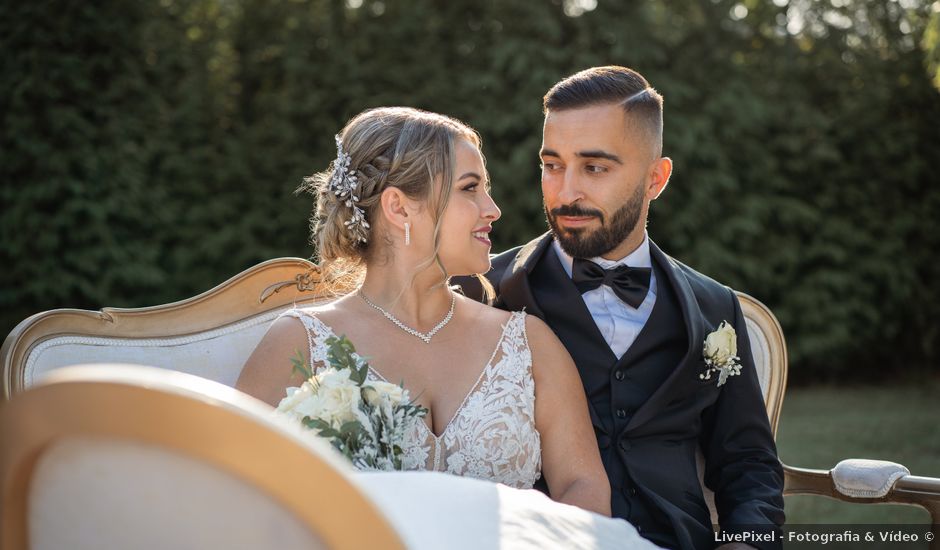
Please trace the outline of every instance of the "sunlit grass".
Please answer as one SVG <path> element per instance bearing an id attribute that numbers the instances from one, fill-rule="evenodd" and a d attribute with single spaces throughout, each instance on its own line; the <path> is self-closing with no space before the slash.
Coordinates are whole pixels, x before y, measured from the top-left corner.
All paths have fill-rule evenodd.
<path id="1" fill-rule="evenodd" d="M 833 386 L 791 389 L 786 394 L 777 440 L 781 460 L 788 465 L 811 468 L 829 469 L 844 458 L 867 458 L 893 461 L 906 465 L 914 475 L 940 477 L 940 381 L 936 380 L 916 385 L 910 384 L 840 388 Z M 892 505 L 864 505 L 850 504 L 821 497 L 795 496 L 786 498 L 787 523 L 928 523 L 929 515 L 921 508 Z"/>

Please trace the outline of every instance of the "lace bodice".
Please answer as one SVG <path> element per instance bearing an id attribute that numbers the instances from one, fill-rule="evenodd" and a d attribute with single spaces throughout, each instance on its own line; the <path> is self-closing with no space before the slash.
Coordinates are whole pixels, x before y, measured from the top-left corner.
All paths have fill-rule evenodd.
<path id="1" fill-rule="evenodd" d="M 531 489 L 540 475 L 541 463 L 540 436 L 535 426 L 535 386 L 532 374 L 532 359 L 525 333 L 525 313 L 514 312 L 506 323 L 491 358 L 439 437 L 434 434 L 424 421 L 419 422 L 406 438 L 404 468 L 411 470 L 431 470 L 494 481 L 516 488 Z M 310 361 L 314 369 L 323 368 L 327 360 L 326 339 L 336 334 L 309 309 L 293 308 L 282 315 L 298 318 L 304 325 L 308 334 Z M 370 368 L 369 378 L 385 381 L 380 373 Z"/>

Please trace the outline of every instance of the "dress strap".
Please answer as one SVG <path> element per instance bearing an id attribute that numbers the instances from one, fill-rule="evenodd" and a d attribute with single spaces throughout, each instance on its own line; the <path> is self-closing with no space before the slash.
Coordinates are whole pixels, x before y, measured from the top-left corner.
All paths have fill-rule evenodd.
<path id="1" fill-rule="evenodd" d="M 284 312 L 278 317 L 293 317 L 299 319 L 303 325 L 307 334 L 309 350 L 308 349 L 310 365 L 314 371 L 319 370 L 314 366 L 326 364 L 327 360 L 325 346 L 321 344 L 333 333 L 331 329 L 320 320 L 315 314 L 308 310 L 294 307 Z"/>
<path id="2" fill-rule="evenodd" d="M 521 311 L 512 313 L 504 326 L 503 331 L 497 351 L 498 355 L 491 361 L 491 369 L 499 363 L 502 376 L 519 380 L 532 377 L 531 367 L 532 361 L 525 328 L 527 314 Z M 515 356 L 520 360 L 505 363 L 497 360 L 496 357 Z M 507 365 L 512 365 L 511 372 L 505 370 Z"/>
<path id="3" fill-rule="evenodd" d="M 529 353 L 529 346 L 526 331 L 526 320 L 527 314 L 522 311 L 512 312 L 504 332 L 504 339 L 511 345 L 512 349 L 518 352 L 522 352 Z"/>

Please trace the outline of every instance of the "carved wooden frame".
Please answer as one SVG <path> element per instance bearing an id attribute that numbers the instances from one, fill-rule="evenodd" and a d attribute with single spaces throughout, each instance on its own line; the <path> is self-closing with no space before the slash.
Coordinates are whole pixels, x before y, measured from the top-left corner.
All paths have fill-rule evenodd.
<path id="1" fill-rule="evenodd" d="M 36 346 L 50 338 L 69 335 L 126 338 L 149 338 L 183 336 L 229 325 L 253 316 L 297 302 L 320 298 L 318 267 L 310 261 L 298 258 L 278 258 L 263 262 L 244 271 L 211 289 L 194 297 L 167 304 L 140 308 L 104 308 L 99 311 L 72 309 L 58 309 L 38 313 L 19 323 L 7 337 L 0 348 L 0 400 L 7 399 L 24 389 L 23 370 L 25 359 Z"/>
<path id="2" fill-rule="evenodd" d="M 786 387 L 788 367 L 788 356 L 782 329 L 772 312 L 762 303 L 749 295 L 742 292 L 736 292 L 745 318 L 755 323 L 760 329 L 765 337 L 769 347 L 770 363 L 767 396 L 765 400 L 765 404 L 772 431 L 776 435 L 781 410 Z"/>

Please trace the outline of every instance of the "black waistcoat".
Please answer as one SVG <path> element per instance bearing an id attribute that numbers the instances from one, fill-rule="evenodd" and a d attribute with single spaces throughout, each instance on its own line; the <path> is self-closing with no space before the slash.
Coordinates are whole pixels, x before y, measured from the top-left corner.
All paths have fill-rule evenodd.
<path id="1" fill-rule="evenodd" d="M 587 396 L 603 428 L 597 435 L 601 456 L 611 483 L 613 516 L 627 519 L 641 530 L 642 534 L 662 546 L 673 547 L 678 546 L 669 520 L 636 489 L 629 470 L 612 443 L 619 441 L 633 414 L 667 378 L 680 363 L 688 350 L 688 337 L 679 301 L 667 275 L 654 259 L 653 266 L 657 283 L 656 302 L 648 320 L 632 345 L 619 360 L 602 336 L 581 297 L 554 251 L 548 249 L 533 270 L 530 279 L 533 296 L 544 313 L 546 322 L 552 327 L 573 358 L 580 372 Z"/>

